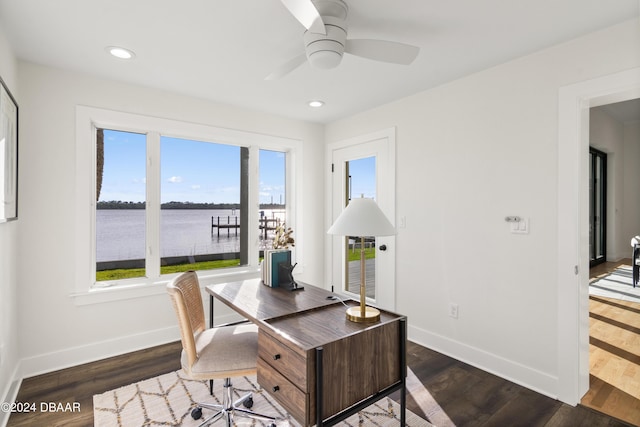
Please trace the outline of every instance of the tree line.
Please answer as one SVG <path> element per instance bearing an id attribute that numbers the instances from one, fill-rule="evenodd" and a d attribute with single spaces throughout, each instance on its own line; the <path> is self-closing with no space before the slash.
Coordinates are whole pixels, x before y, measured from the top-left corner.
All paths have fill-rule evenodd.
<path id="1" fill-rule="evenodd" d="M 182 202 L 172 201 L 161 204 L 161 209 L 217 209 L 219 210 L 224 209 L 229 210 L 236 209 L 240 209 L 240 203 L 210 203 Z M 98 201 L 96 205 L 96 209 L 145 209 L 147 203 L 145 202 L 117 201 Z M 284 209 L 286 205 L 280 204 L 270 204 L 260 204 L 260 209 Z"/>

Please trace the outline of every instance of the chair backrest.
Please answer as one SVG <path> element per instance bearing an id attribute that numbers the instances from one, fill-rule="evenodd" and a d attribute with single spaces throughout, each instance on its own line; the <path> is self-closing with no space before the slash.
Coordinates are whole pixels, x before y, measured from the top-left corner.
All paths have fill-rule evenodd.
<path id="1" fill-rule="evenodd" d="M 196 350 L 195 339 L 197 335 L 206 329 L 202 297 L 199 282 L 197 275 L 194 271 L 188 271 L 178 276 L 167 285 L 167 290 L 172 300 L 174 308 L 177 314 L 183 348 L 186 353 L 190 368 L 197 361 L 198 355 Z"/>

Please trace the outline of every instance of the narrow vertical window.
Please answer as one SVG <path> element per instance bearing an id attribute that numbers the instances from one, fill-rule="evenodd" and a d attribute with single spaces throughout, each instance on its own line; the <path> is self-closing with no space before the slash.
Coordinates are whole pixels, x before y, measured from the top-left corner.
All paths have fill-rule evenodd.
<path id="1" fill-rule="evenodd" d="M 146 156 L 146 138 L 144 134 L 97 128 L 96 167 L 97 172 L 96 199 L 96 281 L 113 280 L 145 276 L 145 244 Z"/>
<path id="2" fill-rule="evenodd" d="M 272 246 L 275 228 L 280 225 L 286 225 L 286 189 L 285 185 L 286 173 L 286 153 L 278 151 L 274 151 L 261 149 L 259 153 L 259 160 L 260 216 L 259 220 L 260 236 L 260 251 L 271 248 Z"/>
<path id="3" fill-rule="evenodd" d="M 362 197 L 376 199 L 376 157 L 366 157 L 368 158 L 355 159 L 348 161 L 345 168 L 347 175 L 346 179 L 348 200 L 349 202 L 353 199 Z M 363 242 L 360 236 L 348 236 L 348 249 L 345 260 L 347 267 L 346 285 L 345 290 L 352 293 L 358 294 L 361 282 L 360 259 L 360 246 Z M 375 268 L 375 237 L 368 236 L 364 236 L 366 273 L 365 272 L 366 284 L 366 297 L 375 299 L 376 295 Z"/>
<path id="4" fill-rule="evenodd" d="M 241 251 L 245 250 L 242 243 L 241 174 L 241 147 L 223 144 L 190 140 L 163 136 L 161 140 L 161 196 L 160 239 L 161 273 L 165 274 L 191 270 L 207 270 L 241 265 Z"/>

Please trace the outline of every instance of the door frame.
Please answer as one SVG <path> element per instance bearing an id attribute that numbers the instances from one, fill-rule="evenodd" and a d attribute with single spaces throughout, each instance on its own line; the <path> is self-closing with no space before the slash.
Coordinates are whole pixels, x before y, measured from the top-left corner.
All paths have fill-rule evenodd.
<path id="1" fill-rule="evenodd" d="M 594 201 L 592 206 L 590 202 L 590 247 L 592 237 L 594 242 L 593 249 L 594 253 L 589 254 L 590 268 L 600 264 L 606 261 L 607 253 L 607 168 L 607 153 L 589 145 L 589 156 L 593 156 L 590 162 L 590 177 L 600 176 L 600 180 L 593 180 L 593 189 L 590 181 L 590 201 Z M 596 254 L 598 244 L 602 246 L 601 257 Z M 596 195 L 600 194 L 600 204 L 595 203 Z M 600 168 L 595 159 L 600 158 Z M 600 218 L 596 221 L 596 217 Z M 596 223 L 600 226 L 596 227 Z"/>
<path id="2" fill-rule="evenodd" d="M 327 144 L 325 157 L 326 161 L 326 196 L 325 230 L 329 229 L 334 220 L 335 199 L 333 192 L 333 179 L 332 164 L 334 151 L 372 143 L 381 140 L 386 140 L 386 146 L 383 152 L 376 152 L 376 167 L 378 171 L 382 166 L 386 171 L 386 179 L 383 183 L 376 177 L 376 196 L 378 205 L 393 225 L 395 225 L 395 202 L 396 193 L 395 189 L 396 175 L 395 167 L 396 163 L 396 129 L 393 127 Z M 381 292 L 376 291 L 376 306 L 394 312 L 396 303 L 396 279 L 395 268 L 396 240 L 395 236 L 376 237 L 376 244 L 385 244 L 388 248 L 384 255 L 392 264 L 392 268 L 384 269 L 383 274 L 379 274 L 377 266 L 379 259 L 376 255 L 376 281 L 381 279 L 387 283 L 392 283 L 389 287 Z M 330 290 L 333 285 L 336 292 L 340 291 L 338 284 L 333 284 L 333 264 L 335 252 L 340 249 L 334 243 L 334 236 L 326 234 L 325 243 L 325 279 Z M 382 296 L 384 300 L 381 305 Z"/>
<path id="3" fill-rule="evenodd" d="M 588 285 L 589 267 L 588 168 L 589 126 L 589 108 L 640 97 L 640 67 L 629 70 L 562 87 L 559 92 L 558 151 L 558 219 L 557 308 L 558 326 L 557 343 L 558 353 L 557 374 L 558 384 L 557 391 L 558 399 L 575 407 L 589 389 L 589 324 Z"/>

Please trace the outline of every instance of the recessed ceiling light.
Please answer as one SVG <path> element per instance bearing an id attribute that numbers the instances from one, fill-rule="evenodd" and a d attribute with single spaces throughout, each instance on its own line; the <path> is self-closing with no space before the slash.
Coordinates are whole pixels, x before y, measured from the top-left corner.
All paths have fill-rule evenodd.
<path id="1" fill-rule="evenodd" d="M 132 51 L 128 49 L 122 47 L 114 46 L 110 46 L 105 49 L 111 54 L 111 55 L 120 59 L 132 59 L 135 57 L 135 53 Z"/>
<path id="2" fill-rule="evenodd" d="M 319 100 L 311 100 L 313 101 L 309 101 L 308 105 L 315 108 L 322 107 L 324 104 L 324 102 Z"/>

